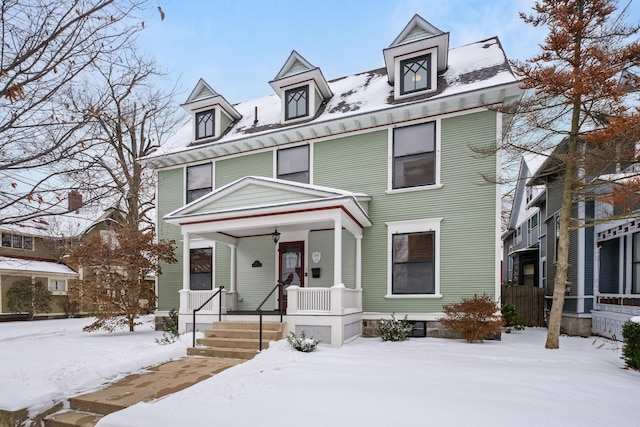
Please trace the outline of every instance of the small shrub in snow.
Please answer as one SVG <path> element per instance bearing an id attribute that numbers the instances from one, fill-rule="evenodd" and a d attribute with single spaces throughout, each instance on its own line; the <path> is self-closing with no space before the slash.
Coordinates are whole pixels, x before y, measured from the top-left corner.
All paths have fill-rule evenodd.
<path id="1" fill-rule="evenodd" d="M 310 352 L 315 350 L 320 341 L 317 341 L 312 338 L 307 338 L 303 330 L 298 338 L 294 332 L 290 332 L 286 339 L 289 344 L 295 349 L 302 352 Z"/>
<path id="2" fill-rule="evenodd" d="M 470 343 L 478 341 L 482 341 L 489 336 L 495 334 L 499 334 L 504 323 L 503 317 L 499 314 L 499 306 L 488 295 L 478 296 L 476 295 L 472 298 L 466 298 L 458 303 L 445 305 L 443 309 L 445 316 L 440 319 L 440 323 L 444 329 L 459 335 L 463 337 L 466 341 Z"/>
<path id="3" fill-rule="evenodd" d="M 170 344 L 174 342 L 178 339 L 180 335 L 178 329 L 178 314 L 175 308 L 174 308 L 169 311 L 168 317 L 162 319 L 164 327 L 164 331 L 162 339 L 156 339 L 156 343 L 163 345 Z"/>
<path id="4" fill-rule="evenodd" d="M 391 319 L 379 319 L 376 331 L 383 341 L 403 341 L 407 339 L 414 326 L 409 322 L 407 320 L 407 316 L 402 320 L 395 319 L 395 315 L 391 314 Z"/>
<path id="5" fill-rule="evenodd" d="M 622 352 L 625 363 L 631 368 L 636 369 L 640 369 L 640 318 L 635 318 L 628 321 L 623 325 L 622 333 L 624 341 Z"/>
<path id="6" fill-rule="evenodd" d="M 522 323 L 519 317 L 516 306 L 513 304 L 503 304 L 501 310 L 502 314 L 505 324 L 505 332 L 510 333 L 512 328 L 518 331 L 526 329 Z"/>

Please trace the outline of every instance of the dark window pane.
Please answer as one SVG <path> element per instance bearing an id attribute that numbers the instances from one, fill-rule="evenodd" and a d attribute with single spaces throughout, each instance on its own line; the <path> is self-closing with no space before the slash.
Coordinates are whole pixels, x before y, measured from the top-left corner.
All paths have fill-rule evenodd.
<path id="1" fill-rule="evenodd" d="M 22 248 L 22 236 L 18 235 L 13 235 L 13 248 Z"/>
<path id="2" fill-rule="evenodd" d="M 304 86 L 304 87 L 287 90 L 285 93 L 285 117 L 287 120 L 306 116 L 308 115 L 308 86 Z"/>
<path id="3" fill-rule="evenodd" d="M 3 233 L 2 236 L 2 246 L 5 247 L 11 247 L 12 243 L 12 236 L 11 234 Z"/>
<path id="4" fill-rule="evenodd" d="M 24 249 L 29 250 L 33 250 L 33 238 L 30 236 L 24 236 L 23 239 L 23 245 Z"/>
<path id="5" fill-rule="evenodd" d="M 392 288 L 392 294 L 431 294 L 435 293 L 434 249 L 434 232 L 425 232 L 423 233 L 397 234 L 392 236 L 393 255 Z"/>
<path id="6" fill-rule="evenodd" d="M 430 75 L 430 54 L 428 54 L 417 58 L 401 61 L 401 70 L 402 74 L 401 87 L 401 94 L 411 93 L 431 88 Z"/>
<path id="7" fill-rule="evenodd" d="M 212 290 L 212 248 L 202 248 L 198 249 L 190 249 L 190 290 Z"/>
<path id="8" fill-rule="evenodd" d="M 431 122 L 423 124 L 398 128 L 394 129 L 393 152 L 394 159 L 393 168 L 393 188 L 400 188 L 434 184 L 436 175 L 435 170 L 435 122 Z"/>
<path id="9" fill-rule="evenodd" d="M 309 183 L 309 145 L 280 150 L 277 153 L 277 177 L 280 179 L 284 179 L 298 182 Z"/>
<path id="10" fill-rule="evenodd" d="M 208 163 L 202 165 L 192 166 L 187 168 L 187 203 L 188 203 L 212 191 L 212 165 Z"/>
<path id="11" fill-rule="evenodd" d="M 196 113 L 196 139 L 202 139 L 200 138 L 210 137 L 214 135 L 214 110 L 208 110 L 208 111 Z"/>

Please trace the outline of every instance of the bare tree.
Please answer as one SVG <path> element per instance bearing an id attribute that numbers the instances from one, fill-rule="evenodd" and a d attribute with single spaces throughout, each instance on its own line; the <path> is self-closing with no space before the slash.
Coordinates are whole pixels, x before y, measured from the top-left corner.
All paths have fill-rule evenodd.
<path id="1" fill-rule="evenodd" d="M 93 71 L 95 65 L 103 65 L 133 42 L 143 23 L 138 15 L 144 12 L 148 0 L 3 0 L 0 5 L 0 224 L 14 223 L 67 210 L 63 201 L 66 190 L 57 178 L 63 173 L 76 167 L 70 160 L 87 148 L 93 137 L 84 126 L 93 116 L 87 112 L 77 114 L 62 98 L 63 91 L 74 91 L 81 75 Z"/>
<path id="2" fill-rule="evenodd" d="M 76 157 L 79 169 L 66 175 L 70 186 L 76 186 L 95 197 L 108 197 L 125 212 L 126 224 L 136 230 L 143 224 L 152 229 L 154 221 L 150 214 L 154 207 L 155 185 L 155 174 L 139 162 L 141 158 L 153 152 L 175 129 L 181 116 L 176 113 L 173 91 L 166 93 L 154 87 L 156 80 L 164 76 L 154 61 L 143 57 L 133 49 L 123 52 L 112 62 L 97 70 L 86 83 L 83 91 L 69 92 L 69 104 L 77 113 L 88 112 L 91 116 L 86 130 L 92 135 L 91 146 Z"/>
<path id="3" fill-rule="evenodd" d="M 551 156 L 544 174 L 560 186 L 562 195 L 553 300 L 549 321 L 546 348 L 554 349 L 559 347 L 559 335 L 566 288 L 569 256 L 570 230 L 594 224 L 594 218 L 580 218 L 571 215 L 574 203 L 587 200 L 604 200 L 615 192 L 635 193 L 639 188 L 628 175 L 607 175 L 615 165 L 632 165 L 637 163 L 635 145 L 639 141 L 640 117 L 638 111 L 627 103 L 630 87 L 637 86 L 640 82 L 631 71 L 640 64 L 640 45 L 636 38 L 640 27 L 624 25 L 624 10 L 618 14 L 615 0 L 543 0 L 535 2 L 532 15 L 521 14 L 522 19 L 528 24 L 547 27 L 548 32 L 539 54 L 524 62 L 516 62 L 512 64 L 528 94 L 514 111 L 519 114 L 507 141 L 511 148 Z"/>

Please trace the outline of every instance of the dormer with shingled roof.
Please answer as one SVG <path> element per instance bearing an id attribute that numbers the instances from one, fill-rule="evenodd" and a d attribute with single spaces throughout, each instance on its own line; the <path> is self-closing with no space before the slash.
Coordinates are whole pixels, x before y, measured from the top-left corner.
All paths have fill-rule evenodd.
<path id="1" fill-rule="evenodd" d="M 449 45 L 449 34 L 440 30 L 421 17 L 416 14 L 389 47 L 383 50 L 384 57 L 389 83 L 394 86 L 394 99 L 398 100 L 419 94 L 437 91 L 437 75 L 447 70 Z"/>
<path id="2" fill-rule="evenodd" d="M 326 79 L 319 68 L 314 66 L 294 50 L 274 79 L 269 83 L 281 100 L 281 123 L 289 123 L 301 121 L 314 117 L 324 102 L 331 98 L 333 94 Z"/>
<path id="3" fill-rule="evenodd" d="M 192 123 L 194 123 L 192 131 L 192 139 L 195 143 L 206 142 L 216 139 L 223 135 L 232 125 L 242 117 L 240 113 L 221 95 L 214 90 L 201 78 L 182 107 L 192 115 Z"/>

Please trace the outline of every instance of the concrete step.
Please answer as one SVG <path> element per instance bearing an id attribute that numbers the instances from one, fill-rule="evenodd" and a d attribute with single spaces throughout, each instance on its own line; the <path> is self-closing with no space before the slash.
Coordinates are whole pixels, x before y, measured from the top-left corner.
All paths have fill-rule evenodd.
<path id="1" fill-rule="evenodd" d="M 240 348 L 253 349 L 255 350 L 259 348 L 259 340 L 250 338 L 240 338 L 218 337 L 208 337 L 196 339 L 198 346 L 220 347 L 231 348 Z M 263 338 L 261 347 L 266 348 L 271 340 Z"/>
<path id="2" fill-rule="evenodd" d="M 48 416 L 44 420 L 44 427 L 71 427 L 75 426 L 88 427 L 94 427 L 103 416 L 104 415 L 79 411 L 68 410 L 64 410 Z"/>
<path id="3" fill-rule="evenodd" d="M 258 340 L 260 335 L 259 330 L 245 329 L 219 329 L 208 330 L 204 331 L 205 337 L 210 338 L 218 337 L 219 338 L 241 338 Z M 262 333 L 263 340 L 278 340 L 283 338 L 282 331 L 272 330 L 263 330 L 263 335 Z"/>
<path id="4" fill-rule="evenodd" d="M 257 321 L 224 321 L 222 322 L 215 322 L 211 325 L 213 330 L 220 329 L 240 329 L 259 330 L 260 323 Z M 280 331 L 284 329 L 284 324 L 279 322 L 268 322 L 264 321 L 263 324 L 263 330 L 275 330 Z"/>
<path id="5" fill-rule="evenodd" d="M 191 356 L 199 356 L 213 358 L 227 358 L 245 360 L 253 359 L 258 352 L 258 345 L 254 349 L 242 348 L 212 347 L 191 347 L 187 349 L 187 354 Z"/>

